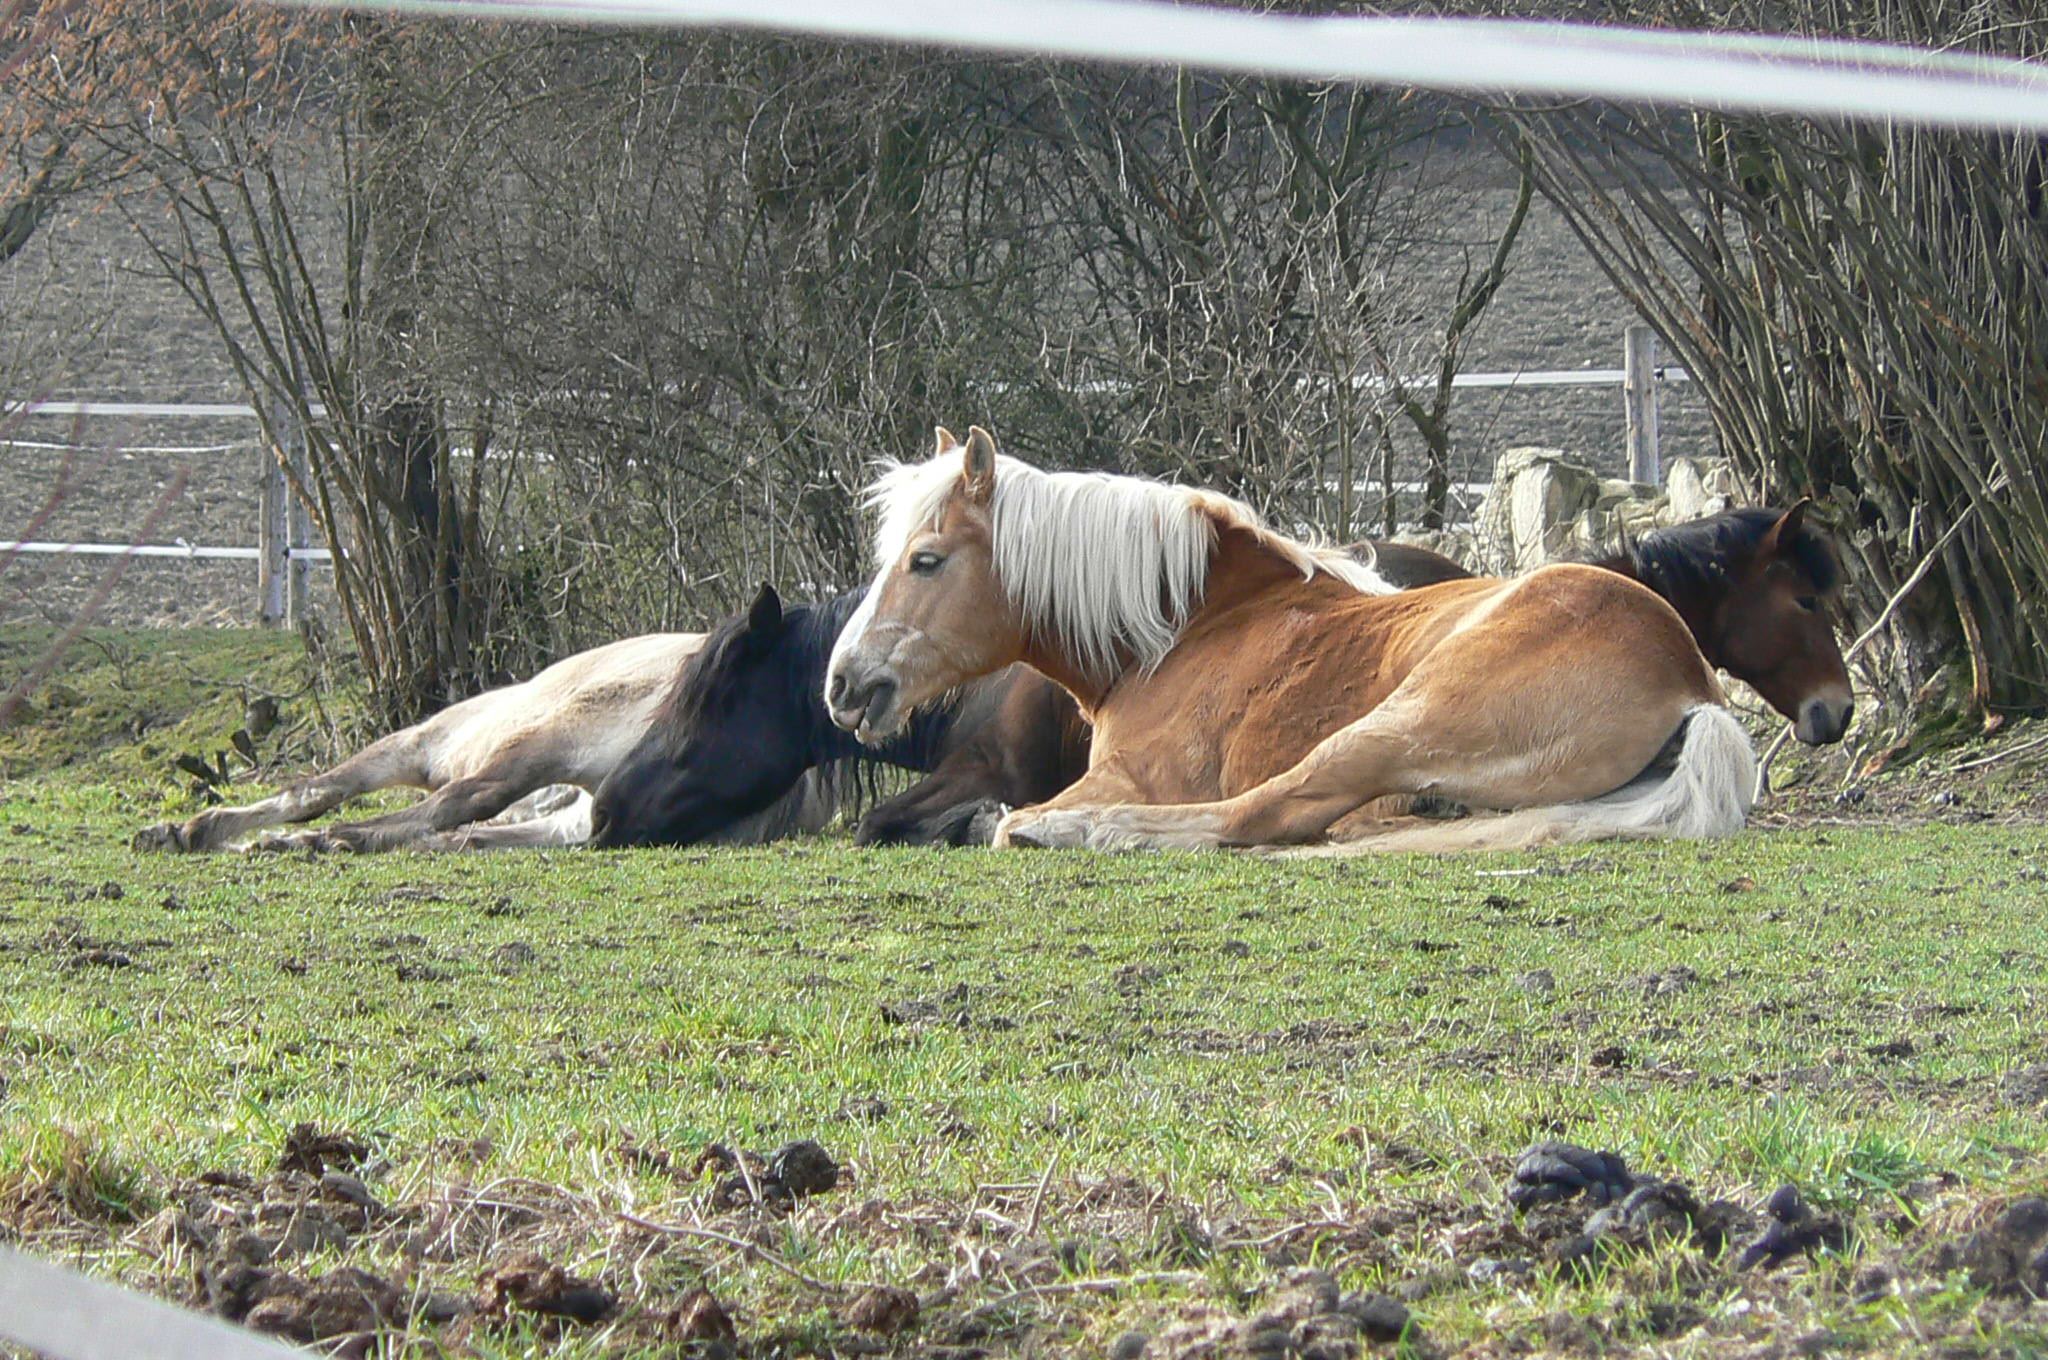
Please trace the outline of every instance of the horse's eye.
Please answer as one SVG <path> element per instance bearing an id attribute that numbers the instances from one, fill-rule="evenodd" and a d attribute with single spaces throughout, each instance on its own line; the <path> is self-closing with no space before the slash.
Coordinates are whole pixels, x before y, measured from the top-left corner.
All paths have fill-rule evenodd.
<path id="1" fill-rule="evenodd" d="M 909 569 L 912 573 L 920 575 L 931 575 L 936 573 L 945 561 L 940 554 L 928 551 L 921 551 L 912 555 L 909 564 Z"/>
<path id="2" fill-rule="evenodd" d="M 1820 612 L 1821 602 L 1817 596 L 1801 596 L 1796 598 L 1795 603 L 1802 609 L 1810 613 Z"/>

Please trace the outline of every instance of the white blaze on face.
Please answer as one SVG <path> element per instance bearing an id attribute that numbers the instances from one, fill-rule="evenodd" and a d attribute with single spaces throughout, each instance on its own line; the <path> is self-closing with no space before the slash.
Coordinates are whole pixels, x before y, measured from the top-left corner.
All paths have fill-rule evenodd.
<path id="1" fill-rule="evenodd" d="M 834 680 L 840 673 L 846 659 L 862 646 L 871 623 L 882 584 L 890 569 L 886 565 L 878 571 L 866 593 L 836 639 L 825 675 L 823 691 L 829 712 L 831 708 L 829 698 Z"/>

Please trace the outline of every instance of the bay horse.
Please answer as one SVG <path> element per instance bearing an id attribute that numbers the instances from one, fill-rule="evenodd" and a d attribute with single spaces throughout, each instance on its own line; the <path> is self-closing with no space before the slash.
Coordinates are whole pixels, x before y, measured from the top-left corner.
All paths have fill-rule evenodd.
<path id="1" fill-rule="evenodd" d="M 1730 836 L 1744 824 L 1756 765 L 1749 741 L 1681 617 L 1656 593 L 1618 573 L 1582 565 L 1551 565 L 1511 580 L 1468 579 L 1402 592 L 1340 552 L 1307 546 L 1268 529 L 1248 506 L 1214 493 L 1106 474 L 1047 473 L 998 453 L 988 432 L 975 427 L 964 444 L 942 429 L 931 460 L 893 467 L 870 488 L 879 572 L 832 650 L 823 695 L 834 722 L 872 744 L 890 739 L 916 709 L 964 683 L 1022 661 L 1066 687 L 1095 728 L 1089 772 L 1047 803 L 1009 813 L 997 829 L 996 844 L 1102 848 L 1288 844 L 1313 840 L 1360 807 L 1388 795 L 1429 795 L 1505 815 L 1379 831 L 1358 843 L 1367 850 L 1501 848 L 1611 836 Z"/>
<path id="2" fill-rule="evenodd" d="M 1707 662 L 1751 686 L 1773 709 L 1792 722 L 1797 739 L 1814 747 L 1841 741 L 1854 714 L 1850 678 L 1825 605 L 1840 587 L 1840 568 L 1825 538 L 1804 522 L 1811 501 L 1801 500 L 1785 511 L 1761 507 L 1740 508 L 1653 531 L 1590 564 L 1640 581 L 1667 601 L 1687 625 Z M 1353 546 L 1347 551 L 1375 563 L 1382 576 L 1405 589 L 1469 577 L 1473 574 L 1443 555 L 1416 546 L 1375 542 Z"/>
<path id="3" fill-rule="evenodd" d="M 256 848 L 373 851 L 396 849 L 482 849 L 582 844 L 590 835 L 591 793 L 639 741 L 675 677 L 705 642 L 700 632 L 642 635 L 586 650 L 546 668 L 530 679 L 463 700 L 408 728 L 386 735 L 343 762 L 250 805 L 208 809 L 188 820 L 146 826 L 132 837 L 133 848 L 196 852 L 225 849 L 267 826 L 307 821 L 361 794 L 398 785 L 425 788 L 429 796 L 402 809 L 369 819 L 263 838 Z M 755 809 L 751 820 L 718 828 L 733 843 L 758 843 L 795 829 L 821 827 L 833 809 L 828 780 L 785 787 L 785 798 Z M 535 816 L 508 822 L 489 821 L 531 795 L 558 784 L 582 791 Z"/>
<path id="4" fill-rule="evenodd" d="M 909 790 L 872 808 L 855 829 L 856 844 L 986 843 L 999 812 L 1049 798 L 1079 777 L 1087 766 L 1088 734 L 1070 697 L 1052 682 L 1020 665 L 966 687 L 920 710 L 897 736 L 867 748 L 832 723 L 817 698 L 830 648 L 865 592 L 852 590 L 822 604 L 785 607 L 772 587 L 765 585 L 749 610 L 714 629 L 652 715 L 644 736 L 596 790 L 591 840 L 598 847 L 697 843 L 738 816 L 776 803 L 809 769 L 840 762 L 870 762 L 935 773 Z"/>

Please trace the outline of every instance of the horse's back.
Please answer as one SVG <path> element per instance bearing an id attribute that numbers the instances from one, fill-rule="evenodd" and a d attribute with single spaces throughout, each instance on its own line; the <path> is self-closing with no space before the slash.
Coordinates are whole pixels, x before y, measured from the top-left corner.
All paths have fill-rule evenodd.
<path id="1" fill-rule="evenodd" d="M 1675 610 L 1641 584 L 1595 567 L 1560 563 L 1511 579 L 1466 577 L 1381 596 L 1363 595 L 1327 579 L 1299 580 L 1195 625 L 1159 670 L 1143 701 L 1104 715 L 1102 721 L 1126 732 L 1156 730 L 1191 734 L 1179 747 L 1212 749 L 1214 762 L 1170 798 L 1229 796 L 1291 766 L 1324 738 L 1373 711 L 1411 679 L 1440 693 L 1507 691 L 1562 683 L 1565 676 L 1583 675 L 1590 658 L 1611 669 L 1654 665 L 1684 692 L 1718 697 L 1718 686 Z M 1444 644 L 1468 632 L 1484 646 Z M 1132 750 L 1143 743 L 1121 739 L 1103 749 Z M 1201 732 L 1228 732 L 1221 743 L 1198 739 Z M 1148 785 L 1162 776 L 1149 769 L 1142 774 Z"/>
<path id="2" fill-rule="evenodd" d="M 451 706 L 423 726 L 437 783 L 469 777 L 513 759 L 553 772 L 546 782 L 583 783 L 610 770 L 643 735 L 658 702 L 702 643 L 703 633 L 661 633 L 636 636 L 576 653 L 544 669 L 528 680 L 500 687 Z"/>

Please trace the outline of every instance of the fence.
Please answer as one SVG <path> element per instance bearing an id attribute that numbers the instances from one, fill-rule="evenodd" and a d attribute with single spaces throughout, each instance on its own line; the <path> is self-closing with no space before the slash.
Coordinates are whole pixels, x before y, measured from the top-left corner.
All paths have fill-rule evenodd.
<path id="1" fill-rule="evenodd" d="M 0 553 L 66 554 L 200 560 L 248 560 L 257 563 L 258 621 L 267 626 L 295 622 L 304 607 L 309 571 L 332 560 L 331 549 L 311 544 L 312 530 L 304 507 L 289 491 L 283 460 L 267 452 L 259 506 L 259 543 L 253 547 L 164 544 L 61 543 L 48 541 L 0 541 Z M 1623 394 L 1629 477 L 1638 483 L 1657 483 L 1660 474 L 1658 402 L 1661 383 L 1689 379 L 1683 368 L 1658 368 L 1654 332 L 1645 324 L 1626 328 L 1622 368 L 1458 374 L 1453 380 L 1453 388 L 1489 389 L 1619 385 Z M 0 404 L 0 419 L 24 415 L 153 419 L 255 419 L 256 409 L 245 404 L 207 403 L 159 404 L 124 402 L 54 401 Z M 303 475 L 305 464 L 304 436 L 282 412 L 273 415 L 273 427 L 283 432 L 284 454 Z M 1484 492 L 1486 483 L 1469 483 L 1471 490 Z"/>

